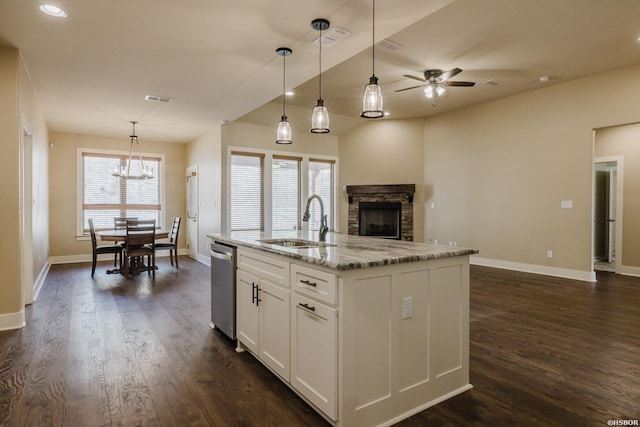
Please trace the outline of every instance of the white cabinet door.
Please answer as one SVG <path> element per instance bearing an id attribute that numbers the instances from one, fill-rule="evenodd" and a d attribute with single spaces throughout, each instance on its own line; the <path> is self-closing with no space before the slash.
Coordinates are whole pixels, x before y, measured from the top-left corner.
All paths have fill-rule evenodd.
<path id="1" fill-rule="evenodd" d="M 320 410 L 333 420 L 337 420 L 337 359 L 338 355 L 337 336 L 337 310 L 318 302 L 294 293 L 291 297 L 291 328 L 292 332 L 291 343 L 291 384 Z"/>
<path id="2" fill-rule="evenodd" d="M 259 285 L 259 280 L 256 276 L 237 269 L 236 312 L 236 329 L 237 339 L 250 350 L 258 355 L 259 343 L 259 307 L 256 303 L 256 299 L 257 289 Z"/>
<path id="3" fill-rule="evenodd" d="M 289 291 L 266 281 L 261 280 L 258 300 L 260 323 L 260 350 L 259 355 L 260 359 L 288 382 L 290 377 L 290 296 Z"/>

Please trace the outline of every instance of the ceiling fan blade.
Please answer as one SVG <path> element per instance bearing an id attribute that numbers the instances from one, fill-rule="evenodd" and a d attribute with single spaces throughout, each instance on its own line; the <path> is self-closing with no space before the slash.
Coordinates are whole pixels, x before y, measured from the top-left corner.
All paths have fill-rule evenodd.
<path id="1" fill-rule="evenodd" d="M 425 82 L 427 81 L 423 78 L 418 77 L 410 75 L 403 75 L 404 77 L 412 79 L 423 82 Z"/>
<path id="2" fill-rule="evenodd" d="M 437 80 L 440 82 L 443 82 L 453 77 L 463 71 L 462 69 L 456 67 L 443 73 L 439 76 Z"/>
<path id="3" fill-rule="evenodd" d="M 445 84 L 443 85 L 450 86 L 469 87 L 474 86 L 475 84 L 475 82 L 458 81 L 446 81 L 441 83 Z"/>
<path id="4" fill-rule="evenodd" d="M 393 91 L 396 92 L 401 92 L 417 88 L 424 86 L 425 85 L 421 85 L 417 86 L 409 87 Z"/>

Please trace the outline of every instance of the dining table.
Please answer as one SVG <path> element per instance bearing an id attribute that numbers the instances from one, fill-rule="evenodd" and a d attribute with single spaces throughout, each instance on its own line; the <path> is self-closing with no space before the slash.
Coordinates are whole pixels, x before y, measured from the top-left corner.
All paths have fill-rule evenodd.
<path id="1" fill-rule="evenodd" d="M 126 241 L 127 233 L 127 229 L 112 229 L 108 230 L 103 230 L 96 233 L 101 241 L 122 242 Z M 113 274 L 118 273 L 127 275 L 128 271 L 124 262 L 122 264 L 124 268 L 119 268 L 109 269 L 105 272 L 108 274 Z M 156 240 L 168 238 L 169 236 L 169 231 L 165 230 L 155 230 L 155 238 Z"/>
<path id="2" fill-rule="evenodd" d="M 99 231 L 96 233 L 100 240 L 105 241 L 126 241 L 127 231 L 126 229 L 113 229 L 111 230 L 107 230 Z M 167 238 L 169 237 L 169 231 L 163 230 L 155 230 L 155 240 Z"/>

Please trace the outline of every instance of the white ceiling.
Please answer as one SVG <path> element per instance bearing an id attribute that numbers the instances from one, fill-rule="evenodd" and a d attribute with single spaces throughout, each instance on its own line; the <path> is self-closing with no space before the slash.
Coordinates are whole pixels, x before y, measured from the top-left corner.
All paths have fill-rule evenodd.
<path id="1" fill-rule="evenodd" d="M 275 127 L 280 117 L 282 105 L 282 59 L 274 51 L 284 45 L 295 51 L 287 60 L 287 86 L 295 88 L 296 95 L 287 99 L 287 114 L 296 132 L 307 132 L 318 89 L 318 45 L 311 43 L 319 34 L 309 25 L 314 18 L 328 18 L 333 26 L 350 31 L 351 35 L 333 46 L 323 48 L 322 95 L 330 113 L 332 134 L 339 133 L 366 121 L 359 118 L 362 91 L 371 73 L 371 0 L 113 0 L 107 1 L 49 0 L 67 11 L 67 19 L 44 16 L 37 7 L 45 0 L 0 0 L 0 45 L 20 48 L 37 92 L 50 130 L 128 138 L 131 119 L 139 122 L 136 129 L 141 139 L 186 143 L 213 128 L 222 120 L 241 120 Z M 633 64 L 640 63 L 640 0 L 378 0 L 376 4 L 376 41 L 387 39 L 404 46 L 395 52 L 376 47 L 375 71 L 381 83 L 390 118 L 422 117 Z M 476 81 L 475 87 L 450 87 L 434 108 L 418 89 L 395 93 L 399 89 L 417 84 L 402 74 L 420 76 L 426 68 L 464 69 L 454 80 Z M 147 94 L 174 98 L 169 105 L 144 101 Z M 537 80 L 542 75 L 551 76 L 546 84 Z M 484 83 L 493 79 L 501 83 L 495 86 Z"/>

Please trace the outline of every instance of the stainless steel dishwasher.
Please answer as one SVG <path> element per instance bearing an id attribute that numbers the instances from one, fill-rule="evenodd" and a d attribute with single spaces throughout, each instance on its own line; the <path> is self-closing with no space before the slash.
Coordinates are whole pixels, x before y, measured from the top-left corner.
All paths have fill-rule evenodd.
<path id="1" fill-rule="evenodd" d="M 236 339 L 236 257 L 237 247 L 217 241 L 210 243 L 211 269 L 211 327 L 216 328 L 232 339 Z"/>

